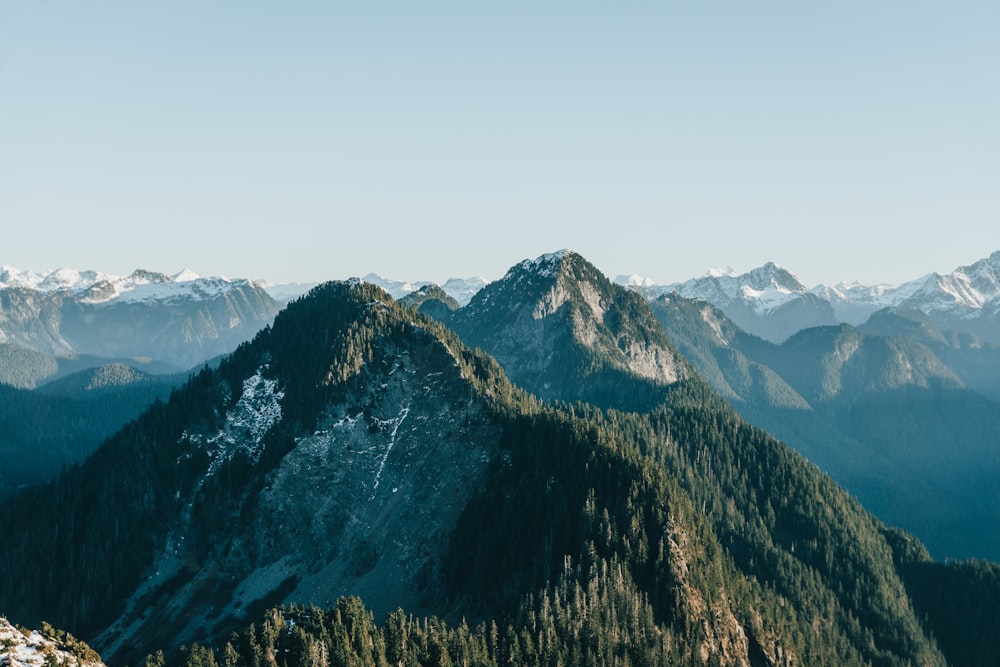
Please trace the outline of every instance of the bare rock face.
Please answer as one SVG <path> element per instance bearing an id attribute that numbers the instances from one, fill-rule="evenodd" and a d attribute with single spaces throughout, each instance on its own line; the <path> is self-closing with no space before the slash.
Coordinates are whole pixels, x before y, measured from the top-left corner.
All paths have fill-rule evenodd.
<path id="1" fill-rule="evenodd" d="M 21 287 L 0 288 L 0 342 L 56 356 L 72 354 L 72 346 L 64 337 L 61 330 L 62 320 L 63 295 L 59 293 L 47 293 Z"/>
<path id="2" fill-rule="evenodd" d="M 563 251 L 524 261 L 510 269 L 504 278 L 485 287 L 463 308 L 446 320 L 465 340 L 486 350 L 499 361 L 510 378 L 539 397 L 562 400 L 586 400 L 603 405 L 627 408 L 627 398 L 605 394 L 605 388 L 625 377 L 669 385 L 690 375 L 685 363 L 670 345 L 643 298 L 612 283 L 592 265 L 572 251 Z"/>
<path id="3" fill-rule="evenodd" d="M 447 539 L 467 499 L 478 488 L 498 451 L 499 431 L 478 401 L 474 401 L 454 366 L 438 371 L 417 353 L 399 349 L 390 368 L 350 401 L 352 405 L 333 406 L 314 433 L 301 439 L 280 464 L 260 498 L 257 519 L 248 537 L 263 547 L 259 559 L 267 564 L 289 558 L 287 544 L 303 545 L 295 555 L 300 571 L 309 572 L 297 582 L 289 598 L 327 606 L 340 595 L 360 595 L 378 615 L 400 606 L 416 609 L 426 607 L 422 596 L 433 592 L 438 559 L 447 547 Z M 246 579 L 252 586 L 259 569 Z"/>
<path id="4" fill-rule="evenodd" d="M 110 655 L 131 658 L 129 646 L 166 636 L 172 642 L 213 640 L 235 620 L 263 606 L 289 602 L 330 606 L 342 595 L 358 595 L 380 616 L 400 606 L 420 612 L 439 591 L 439 562 L 460 513 L 499 455 L 500 426 L 470 384 L 448 346 L 418 325 L 404 324 L 406 336 L 368 341 L 374 350 L 358 363 L 346 363 L 349 390 L 321 406 L 312 429 L 294 432 L 291 448 L 272 463 L 267 435 L 290 419 L 286 381 L 269 365 L 260 366 L 243 380 L 241 396 L 213 428 L 185 431 L 182 438 L 191 458 L 205 460 L 204 473 L 144 583 L 128 600 L 123 614 L 96 642 Z M 224 534 L 212 534 L 211 544 L 197 543 L 195 513 L 199 495 L 217 487 L 240 461 L 262 468 L 262 474 Z M 376 301 L 367 306 L 374 311 L 385 310 L 387 305 Z"/>

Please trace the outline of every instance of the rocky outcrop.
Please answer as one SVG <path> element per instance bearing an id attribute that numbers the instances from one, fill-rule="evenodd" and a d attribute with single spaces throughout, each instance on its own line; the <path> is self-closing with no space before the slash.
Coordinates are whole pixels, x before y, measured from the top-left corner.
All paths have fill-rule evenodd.
<path id="1" fill-rule="evenodd" d="M 63 667 L 106 667 L 99 655 L 86 644 L 68 634 L 44 625 L 41 630 L 20 629 L 10 624 L 6 618 L 0 616 L 0 667 L 52 667 L 56 665 Z"/>

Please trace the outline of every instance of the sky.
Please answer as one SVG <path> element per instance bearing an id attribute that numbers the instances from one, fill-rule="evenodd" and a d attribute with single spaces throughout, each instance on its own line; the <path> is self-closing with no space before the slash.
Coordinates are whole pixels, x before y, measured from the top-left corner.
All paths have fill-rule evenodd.
<path id="1" fill-rule="evenodd" d="M 741 272 L 774 260 L 810 285 L 848 280 L 897 284 L 933 271 L 948 272 L 1000 248 L 1000 3 L 955 1 L 723 2 L 559 2 L 352 2 L 0 0 L 0 263 L 38 272 L 66 266 L 123 275 L 138 267 L 170 273 L 187 267 L 201 274 L 311 282 L 374 272 L 393 279 L 443 281 L 451 276 L 499 278 L 514 262 L 570 247 L 610 276 L 637 273 L 661 283 L 680 281 L 728 264 Z"/>

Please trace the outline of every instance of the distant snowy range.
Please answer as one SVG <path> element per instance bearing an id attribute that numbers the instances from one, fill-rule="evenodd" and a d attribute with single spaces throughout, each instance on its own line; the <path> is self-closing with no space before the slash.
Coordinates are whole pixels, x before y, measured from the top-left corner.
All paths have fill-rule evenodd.
<path id="1" fill-rule="evenodd" d="M 58 357 L 84 354 L 107 358 L 153 358 L 182 370 L 229 351 L 270 321 L 287 302 L 306 293 L 317 283 L 273 283 L 257 280 L 201 276 L 188 270 L 167 274 L 140 269 L 124 277 L 91 270 L 60 269 L 38 273 L 0 265 L 0 344 L 33 350 Z M 673 293 L 712 304 L 747 332 L 778 344 L 804 328 L 845 323 L 858 326 L 883 309 L 923 314 L 938 331 L 969 338 L 961 344 L 1000 343 L 1000 251 L 945 275 L 932 273 L 900 285 L 845 283 L 807 287 L 792 272 L 771 262 L 742 274 L 727 268 L 679 283 L 657 284 L 638 275 L 618 276 L 616 282 L 654 300 Z M 432 286 L 432 281 L 398 281 L 371 273 L 362 278 L 399 299 Z M 452 278 L 439 286 L 462 307 L 489 281 L 481 277 Z"/>
<path id="2" fill-rule="evenodd" d="M 186 268 L 171 275 L 140 269 L 127 276 L 105 274 L 98 271 L 62 268 L 39 273 L 0 264 L 0 290 L 25 289 L 39 292 L 70 294 L 81 301 L 92 303 L 118 301 L 161 301 L 175 299 L 191 299 L 200 300 L 221 294 L 238 285 L 253 284 L 262 289 L 278 302 L 285 302 L 303 295 L 318 284 L 314 282 L 273 283 L 265 280 L 234 279 L 218 276 L 204 277 Z M 440 287 L 463 306 L 489 281 L 482 277 L 450 278 Z M 397 299 L 435 283 L 428 281 L 411 282 L 392 280 L 372 273 L 362 278 L 366 282 L 377 285 Z"/>
<path id="3" fill-rule="evenodd" d="M 0 267 L 0 383 L 29 389 L 76 371 L 118 362 L 156 374 L 183 372 L 230 352 L 271 322 L 280 310 L 290 301 L 308 292 L 316 283 L 271 283 L 243 278 L 205 277 L 186 269 L 171 275 L 139 268 L 125 277 L 96 271 L 64 268 L 36 273 L 4 265 Z M 483 278 L 449 279 L 442 287 L 462 306 L 487 282 Z M 364 278 L 399 299 L 431 284 L 427 282 L 410 283 L 387 280 L 373 274 Z"/>
<path id="4" fill-rule="evenodd" d="M 859 325 L 867 321 L 873 314 L 886 308 L 921 312 L 930 317 L 940 330 L 971 334 L 989 342 L 1000 342 L 1000 250 L 985 258 L 945 275 L 931 273 L 898 286 L 885 284 L 867 285 L 855 282 L 809 288 L 787 269 L 771 263 L 741 274 L 730 268 L 710 270 L 706 275 L 679 283 L 660 285 L 638 275 L 618 276 L 616 282 L 639 292 L 649 300 L 674 292 L 684 297 L 704 301 L 716 306 L 745 331 L 774 342 L 781 342 L 800 330 L 811 327 L 844 323 Z"/>

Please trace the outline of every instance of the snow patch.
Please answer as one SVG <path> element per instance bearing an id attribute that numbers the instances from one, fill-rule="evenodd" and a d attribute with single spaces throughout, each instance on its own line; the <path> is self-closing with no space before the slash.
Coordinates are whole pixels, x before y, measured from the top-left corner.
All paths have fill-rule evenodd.
<path id="1" fill-rule="evenodd" d="M 239 286 L 251 284 L 249 280 L 232 280 L 220 277 L 199 278 L 178 282 L 164 275 L 138 271 L 126 278 L 97 283 L 90 287 L 80 301 L 84 303 L 97 304 L 114 301 L 122 303 L 155 302 L 164 302 L 184 300 L 207 300 L 215 298 Z"/>
<path id="2" fill-rule="evenodd" d="M 574 254 L 572 250 L 564 249 L 552 253 L 548 253 L 534 259 L 525 259 L 516 266 L 523 270 L 534 272 L 544 276 L 554 275 L 563 260 Z"/>
<path id="3" fill-rule="evenodd" d="M 372 494 L 369 500 L 374 500 L 386 462 L 396 442 L 396 437 L 400 427 L 410 413 L 410 404 L 408 403 L 402 407 L 400 412 L 396 418 L 392 420 L 386 420 L 393 423 L 393 428 L 390 435 L 390 440 L 383 454 L 377 471 L 374 480 Z"/>
<path id="4" fill-rule="evenodd" d="M 0 615 L 0 665 L 7 667 L 41 667 L 53 664 L 80 667 L 85 665 L 104 666 L 99 660 L 83 660 L 69 651 L 60 643 L 36 630 L 30 631 L 22 631 L 14 626 L 5 618 Z"/>
<path id="5" fill-rule="evenodd" d="M 741 289 L 742 296 L 748 301 L 754 303 L 754 309 L 759 315 L 775 309 L 790 302 L 800 297 L 800 294 L 781 287 L 758 290 L 748 285 L 744 285 Z"/>
<path id="6" fill-rule="evenodd" d="M 707 271 L 706 276 L 712 278 L 728 277 L 735 278 L 739 276 L 739 273 L 731 266 L 727 265 L 726 267 L 720 268 L 711 268 Z"/>
<path id="7" fill-rule="evenodd" d="M 225 425 L 216 433 L 210 436 L 183 432 L 181 439 L 206 450 L 211 460 L 206 477 L 210 477 L 238 452 L 243 452 L 252 463 L 257 463 L 262 450 L 264 434 L 282 417 L 281 402 L 285 393 L 277 389 L 278 381 L 265 378 L 262 372 L 267 369 L 266 364 L 243 383 L 243 392 L 236 404 L 227 412 Z"/>
<path id="8" fill-rule="evenodd" d="M 4 264 L 0 269 L 0 289 L 9 288 L 24 288 L 47 292 L 64 290 L 77 291 L 84 290 L 98 282 L 115 278 L 94 271 L 79 271 L 67 268 L 62 268 L 40 273 L 25 271 Z"/>
<path id="9" fill-rule="evenodd" d="M 175 283 L 189 282 L 201 279 L 200 275 L 186 268 L 185 268 L 170 277 Z"/>

